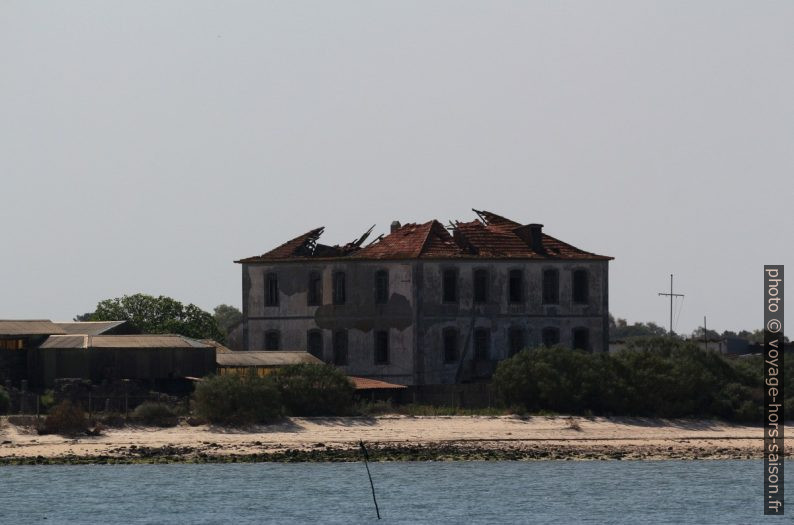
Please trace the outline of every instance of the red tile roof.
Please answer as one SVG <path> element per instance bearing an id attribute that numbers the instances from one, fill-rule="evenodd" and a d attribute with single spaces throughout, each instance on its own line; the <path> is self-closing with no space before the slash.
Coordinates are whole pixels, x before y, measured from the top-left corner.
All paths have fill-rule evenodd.
<path id="1" fill-rule="evenodd" d="M 469 222 L 456 222 L 446 228 L 435 219 L 422 224 L 409 223 L 384 236 L 380 237 L 365 247 L 360 247 L 369 232 L 357 240 L 342 246 L 327 246 L 316 243 L 324 228 L 312 230 L 262 255 L 235 261 L 239 263 L 246 263 L 349 258 L 363 260 L 396 259 L 446 259 L 450 258 L 463 259 L 555 259 L 610 260 L 610 257 L 587 252 L 541 232 L 542 225 L 531 225 L 525 226 L 491 212 L 474 210 L 480 219 Z M 533 249 L 532 235 L 535 230 L 541 235 L 538 249 Z"/>

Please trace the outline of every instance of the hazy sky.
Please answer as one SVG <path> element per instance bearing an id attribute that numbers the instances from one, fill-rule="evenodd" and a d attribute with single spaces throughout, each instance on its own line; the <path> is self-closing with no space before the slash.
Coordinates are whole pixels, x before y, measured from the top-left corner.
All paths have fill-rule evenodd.
<path id="1" fill-rule="evenodd" d="M 523 223 L 541 222 L 548 233 L 589 251 L 610 255 L 610 310 L 619 317 L 667 325 L 668 303 L 656 294 L 669 288 L 669 273 L 675 273 L 678 291 L 685 293 L 677 329 L 687 333 L 700 325 L 705 314 L 714 329 L 760 328 L 762 321 L 762 265 L 793 263 L 794 118 L 794 2 L 491 1 L 145 2 L 39 2 L 2 0 L 0 8 L 0 318 L 50 318 L 62 321 L 92 309 L 100 299 L 138 292 L 163 294 L 210 309 L 220 303 L 241 304 L 240 267 L 231 261 L 265 251 L 311 228 L 326 225 L 325 243 L 348 242 L 375 223 L 380 233 L 393 221 L 472 219 L 471 207 L 490 210 Z"/>

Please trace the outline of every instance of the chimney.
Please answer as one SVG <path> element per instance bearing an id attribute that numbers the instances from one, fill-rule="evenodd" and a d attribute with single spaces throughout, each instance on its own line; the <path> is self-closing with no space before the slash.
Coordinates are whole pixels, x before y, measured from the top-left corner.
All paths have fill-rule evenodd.
<path id="1" fill-rule="evenodd" d="M 399 221 L 395 220 L 393 221 L 392 222 L 390 228 L 390 233 L 394 233 L 395 232 L 401 227 L 401 223 Z"/>
<path id="2" fill-rule="evenodd" d="M 528 225 L 520 226 L 512 231 L 520 238 L 534 251 L 538 253 L 543 253 L 544 251 L 542 240 L 542 231 L 543 225 L 541 224 L 534 223 Z"/>

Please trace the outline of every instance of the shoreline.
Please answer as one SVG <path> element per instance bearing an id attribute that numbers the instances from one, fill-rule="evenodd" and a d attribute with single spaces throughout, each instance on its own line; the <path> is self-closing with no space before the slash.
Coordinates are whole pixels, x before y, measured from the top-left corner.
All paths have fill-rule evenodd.
<path id="1" fill-rule="evenodd" d="M 374 417 L 313 418 L 290 418 L 280 423 L 240 429 L 204 425 L 190 426 L 183 422 L 179 426 L 167 428 L 129 426 L 107 429 L 99 436 L 66 437 L 57 435 L 38 435 L 34 428 L 14 425 L 5 417 L 0 418 L 0 465 L 85 464 L 235 463 L 268 462 L 361 462 L 360 440 L 365 441 L 371 461 L 498 461 L 591 460 L 688 460 L 761 459 L 763 446 L 762 427 L 739 425 L 712 420 L 546 416 L 417 416 L 385 415 Z M 785 456 L 790 456 L 792 447 L 787 447 Z"/>

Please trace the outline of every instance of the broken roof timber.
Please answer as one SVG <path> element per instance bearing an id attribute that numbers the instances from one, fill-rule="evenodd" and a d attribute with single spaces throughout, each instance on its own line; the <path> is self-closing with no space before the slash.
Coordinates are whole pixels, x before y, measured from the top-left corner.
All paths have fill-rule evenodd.
<path id="1" fill-rule="evenodd" d="M 435 219 L 422 224 L 410 223 L 398 227 L 388 234 L 380 236 L 362 249 L 361 245 L 370 233 L 371 229 L 355 242 L 342 246 L 324 246 L 316 242 L 323 230 L 319 228 L 297 237 L 262 255 L 238 260 L 237 263 L 289 262 L 349 259 L 356 260 L 452 259 L 518 259 L 611 260 L 612 257 L 587 252 L 542 232 L 542 224 L 524 225 L 488 211 L 474 210 L 478 218 L 470 222 L 451 221 L 448 229 Z"/>

